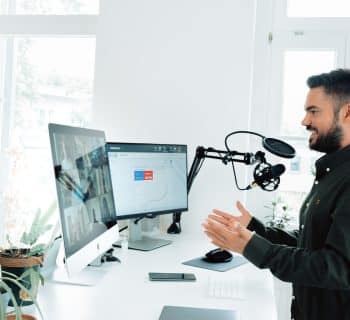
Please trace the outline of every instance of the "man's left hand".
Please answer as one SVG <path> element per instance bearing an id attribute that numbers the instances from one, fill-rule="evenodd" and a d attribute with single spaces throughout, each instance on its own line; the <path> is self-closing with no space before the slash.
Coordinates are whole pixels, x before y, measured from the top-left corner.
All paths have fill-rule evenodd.
<path id="1" fill-rule="evenodd" d="M 253 232 L 244 227 L 238 222 L 234 222 L 233 228 L 229 229 L 224 225 L 208 217 L 208 219 L 203 223 L 204 231 L 209 238 L 210 238 L 212 243 L 217 246 L 224 249 L 242 254 L 247 244 L 253 236 Z"/>

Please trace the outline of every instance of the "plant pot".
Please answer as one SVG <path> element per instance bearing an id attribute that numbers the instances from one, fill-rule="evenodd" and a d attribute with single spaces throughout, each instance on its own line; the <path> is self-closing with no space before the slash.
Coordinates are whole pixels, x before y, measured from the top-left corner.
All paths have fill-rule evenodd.
<path id="1" fill-rule="evenodd" d="M 29 315 L 22 314 L 22 320 L 37 320 L 37 318 L 33 316 Z M 6 320 L 16 320 L 16 316 L 14 315 L 8 315 L 7 317 L 6 315 Z"/>
<path id="2" fill-rule="evenodd" d="M 32 305 L 33 303 L 32 296 L 35 300 L 37 294 L 37 290 L 39 282 L 39 267 L 43 262 L 43 256 L 20 258 L 16 258 L 0 256 L 1 271 L 10 273 L 14 275 L 14 280 L 18 280 L 28 269 L 33 269 L 34 273 L 38 275 L 37 277 L 32 277 L 29 275 L 26 276 L 19 282 L 31 293 L 32 297 L 31 297 L 23 290 L 16 284 L 8 280 L 4 280 L 11 289 L 15 297 L 16 301 L 18 305 L 23 306 Z M 8 306 L 13 306 L 12 300 L 9 300 Z M 3 277 L 9 277 L 8 275 L 2 274 Z"/>

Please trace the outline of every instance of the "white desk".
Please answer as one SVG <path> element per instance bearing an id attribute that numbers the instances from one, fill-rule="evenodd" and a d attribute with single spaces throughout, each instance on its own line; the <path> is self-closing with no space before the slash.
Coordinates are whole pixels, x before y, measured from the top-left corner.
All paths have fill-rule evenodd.
<path id="1" fill-rule="evenodd" d="M 273 295 L 272 275 L 267 271 L 258 269 L 251 264 L 247 264 L 223 273 L 182 265 L 182 262 L 200 256 L 212 248 L 205 237 L 197 240 L 181 235 L 167 237 L 174 240 L 172 244 L 152 251 L 146 252 L 128 250 L 123 263 L 108 263 L 102 268 L 110 270 L 95 287 L 84 287 L 46 283 L 44 287 L 40 288 L 38 299 L 46 320 L 71 320 L 75 319 L 90 320 L 103 319 L 138 320 L 157 320 L 161 312 L 163 305 L 178 305 L 211 308 L 228 308 L 240 311 L 240 320 L 276 320 L 276 313 Z M 209 296 L 209 280 L 217 277 L 240 279 L 242 290 L 240 294 L 241 298 L 237 299 Z M 197 282 L 149 282 L 147 272 L 193 272 L 197 278 Z M 120 249 L 115 249 L 116 255 L 122 258 Z"/>

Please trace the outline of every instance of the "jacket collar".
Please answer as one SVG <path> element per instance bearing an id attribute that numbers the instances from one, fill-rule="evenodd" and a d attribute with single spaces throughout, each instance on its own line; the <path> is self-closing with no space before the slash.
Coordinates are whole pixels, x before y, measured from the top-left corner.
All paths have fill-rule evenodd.
<path id="1" fill-rule="evenodd" d="M 340 166 L 344 163 L 350 161 L 350 145 L 347 146 L 337 151 L 327 154 L 326 154 L 317 160 L 315 164 L 316 168 L 316 179 L 320 179 L 321 178 L 327 173 L 331 172 L 339 166 Z"/>

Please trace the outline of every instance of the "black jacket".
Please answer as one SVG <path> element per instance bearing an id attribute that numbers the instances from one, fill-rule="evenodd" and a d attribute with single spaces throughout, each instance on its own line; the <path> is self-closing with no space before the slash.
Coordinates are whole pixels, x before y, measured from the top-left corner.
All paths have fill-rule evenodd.
<path id="1" fill-rule="evenodd" d="M 299 230 L 288 232 L 275 228 L 267 228 L 254 217 L 247 228 L 256 232 L 242 254 L 259 268 L 269 268 L 273 274 L 281 280 L 293 283 L 292 318 L 299 320 L 350 319 L 350 146 L 338 151 L 324 156 L 316 162 L 316 175 L 314 183 L 300 210 L 300 221 Z"/>

